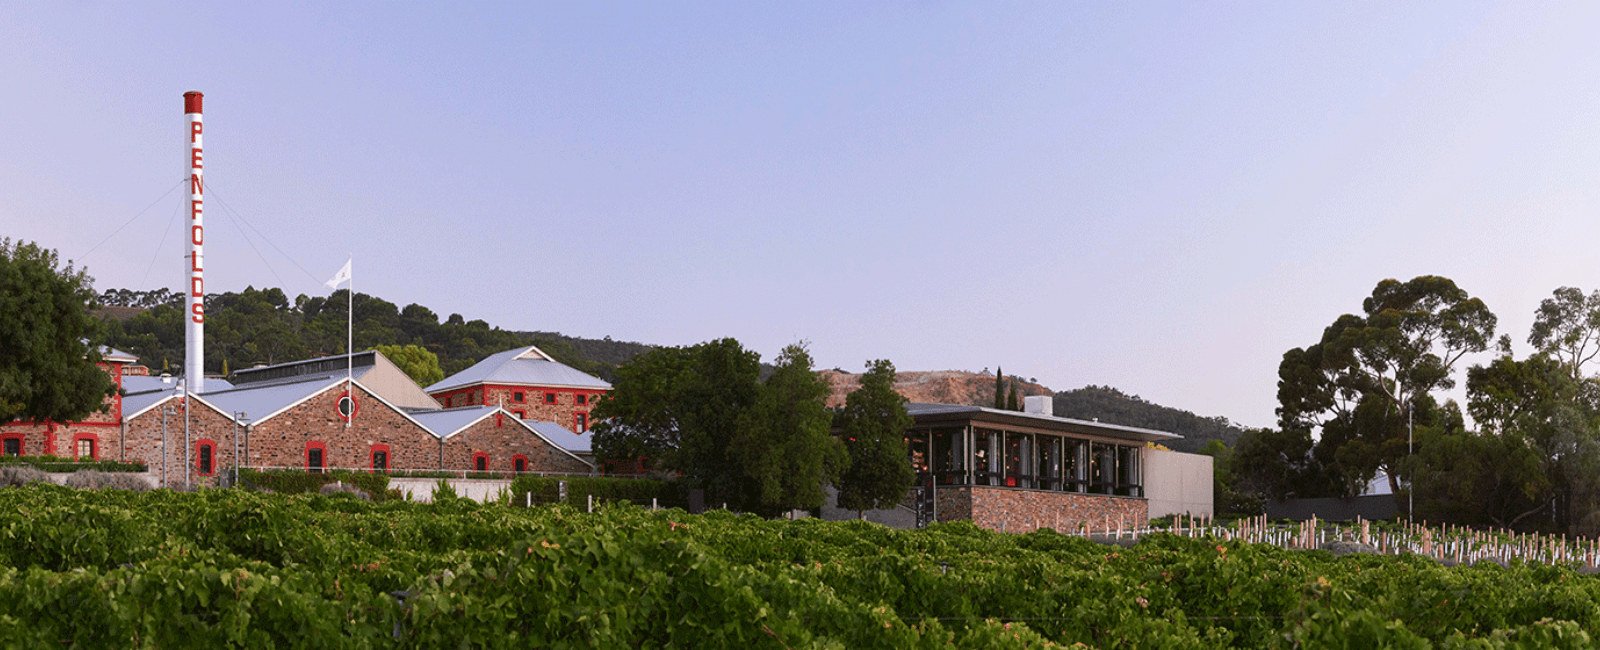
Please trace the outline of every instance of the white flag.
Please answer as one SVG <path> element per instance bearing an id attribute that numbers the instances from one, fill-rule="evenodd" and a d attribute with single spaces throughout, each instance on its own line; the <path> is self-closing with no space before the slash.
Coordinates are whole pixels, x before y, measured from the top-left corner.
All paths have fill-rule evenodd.
<path id="1" fill-rule="evenodd" d="M 339 284 L 351 280 L 352 260 L 347 260 L 347 263 L 337 272 L 335 276 L 324 284 L 329 288 L 336 288 Z"/>

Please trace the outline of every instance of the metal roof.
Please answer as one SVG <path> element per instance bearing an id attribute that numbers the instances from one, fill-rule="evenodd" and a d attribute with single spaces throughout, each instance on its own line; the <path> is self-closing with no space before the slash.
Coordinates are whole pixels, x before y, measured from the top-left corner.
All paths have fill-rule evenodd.
<path id="1" fill-rule="evenodd" d="M 530 420 L 523 420 L 523 422 L 533 429 L 540 435 L 558 447 L 574 452 L 582 452 L 586 453 L 591 451 L 590 436 L 576 433 L 556 423 Z"/>
<path id="2" fill-rule="evenodd" d="M 137 356 L 121 350 L 107 346 L 100 346 L 99 351 L 103 360 L 112 362 L 135 363 L 138 361 Z"/>
<path id="3" fill-rule="evenodd" d="M 1024 426 L 1083 435 L 1093 435 L 1142 442 L 1159 442 L 1168 440 L 1181 439 L 1181 435 L 1156 430 L 1068 418 L 1045 414 L 1013 411 L 974 406 L 926 403 L 907 403 L 907 409 L 918 425 L 941 422 L 974 421 L 989 422 L 1000 425 Z"/>
<path id="4" fill-rule="evenodd" d="M 584 388 L 609 390 L 612 386 L 607 382 L 554 360 L 534 346 L 529 346 L 505 351 L 489 356 L 478 363 L 425 389 L 429 394 L 451 389 L 483 383 Z"/>
<path id="5" fill-rule="evenodd" d="M 203 398 L 227 413 L 245 412 L 250 422 L 259 422 L 345 381 L 345 376 L 327 376 L 299 377 L 283 381 L 254 383 L 244 387 L 221 391 L 208 391 L 202 394 Z"/>
<path id="6" fill-rule="evenodd" d="M 175 377 L 122 376 L 122 386 L 125 392 L 130 395 L 142 392 L 176 389 L 181 378 Z M 233 389 L 234 385 L 227 381 L 222 379 L 207 377 L 206 386 L 210 391 L 227 390 Z"/>
<path id="7" fill-rule="evenodd" d="M 437 437 L 441 439 L 448 439 L 466 428 L 487 417 L 500 407 L 479 405 L 446 409 L 431 410 L 419 409 L 406 409 L 409 414 Z"/>

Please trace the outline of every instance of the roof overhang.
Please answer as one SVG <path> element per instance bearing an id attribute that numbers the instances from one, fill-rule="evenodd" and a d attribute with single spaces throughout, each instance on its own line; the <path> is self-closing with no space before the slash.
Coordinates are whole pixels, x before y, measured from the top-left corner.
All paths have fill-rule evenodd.
<path id="1" fill-rule="evenodd" d="M 917 426 L 986 426 L 1016 431 L 1106 438 L 1143 443 L 1177 440 L 1184 436 L 1162 431 L 1032 413 L 992 409 L 983 407 L 934 404 L 912 404 L 908 408 Z"/>

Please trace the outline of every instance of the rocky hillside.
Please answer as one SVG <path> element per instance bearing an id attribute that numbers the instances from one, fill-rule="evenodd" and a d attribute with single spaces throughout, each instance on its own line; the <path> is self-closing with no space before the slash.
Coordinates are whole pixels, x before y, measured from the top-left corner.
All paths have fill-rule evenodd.
<path id="1" fill-rule="evenodd" d="M 912 402 L 919 402 L 990 406 L 994 405 L 995 379 L 994 375 L 957 371 L 903 371 L 897 373 L 895 390 Z M 823 370 L 818 373 L 832 383 L 833 391 L 826 403 L 831 407 L 843 405 L 846 395 L 859 387 L 860 375 L 836 370 Z M 1055 394 L 1050 389 L 1042 385 L 1013 378 L 1018 390 L 1019 397 Z"/>

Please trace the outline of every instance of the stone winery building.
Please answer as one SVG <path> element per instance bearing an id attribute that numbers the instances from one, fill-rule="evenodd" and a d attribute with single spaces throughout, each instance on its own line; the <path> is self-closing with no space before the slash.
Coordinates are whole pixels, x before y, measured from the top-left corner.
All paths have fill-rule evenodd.
<path id="1" fill-rule="evenodd" d="M 203 393 L 186 393 L 181 378 L 149 376 L 132 355 L 108 349 L 100 366 L 115 377 L 122 393 L 107 400 L 105 411 L 75 423 L 15 422 L 0 426 L 0 443 L 5 454 L 71 456 L 144 463 L 163 485 L 218 485 L 233 466 L 266 469 L 389 471 L 414 470 L 514 473 L 587 474 L 593 471 L 587 436 L 555 422 L 533 420 L 526 410 L 484 402 L 455 406 L 442 404 L 379 352 L 370 351 L 241 370 L 228 381 L 208 377 Z M 587 403 L 610 386 L 551 359 L 533 347 L 509 352 L 543 358 L 545 375 L 561 378 L 561 384 L 526 381 L 514 384 L 529 394 L 568 393 L 581 385 Z M 478 377 L 475 366 L 461 374 Z"/>

